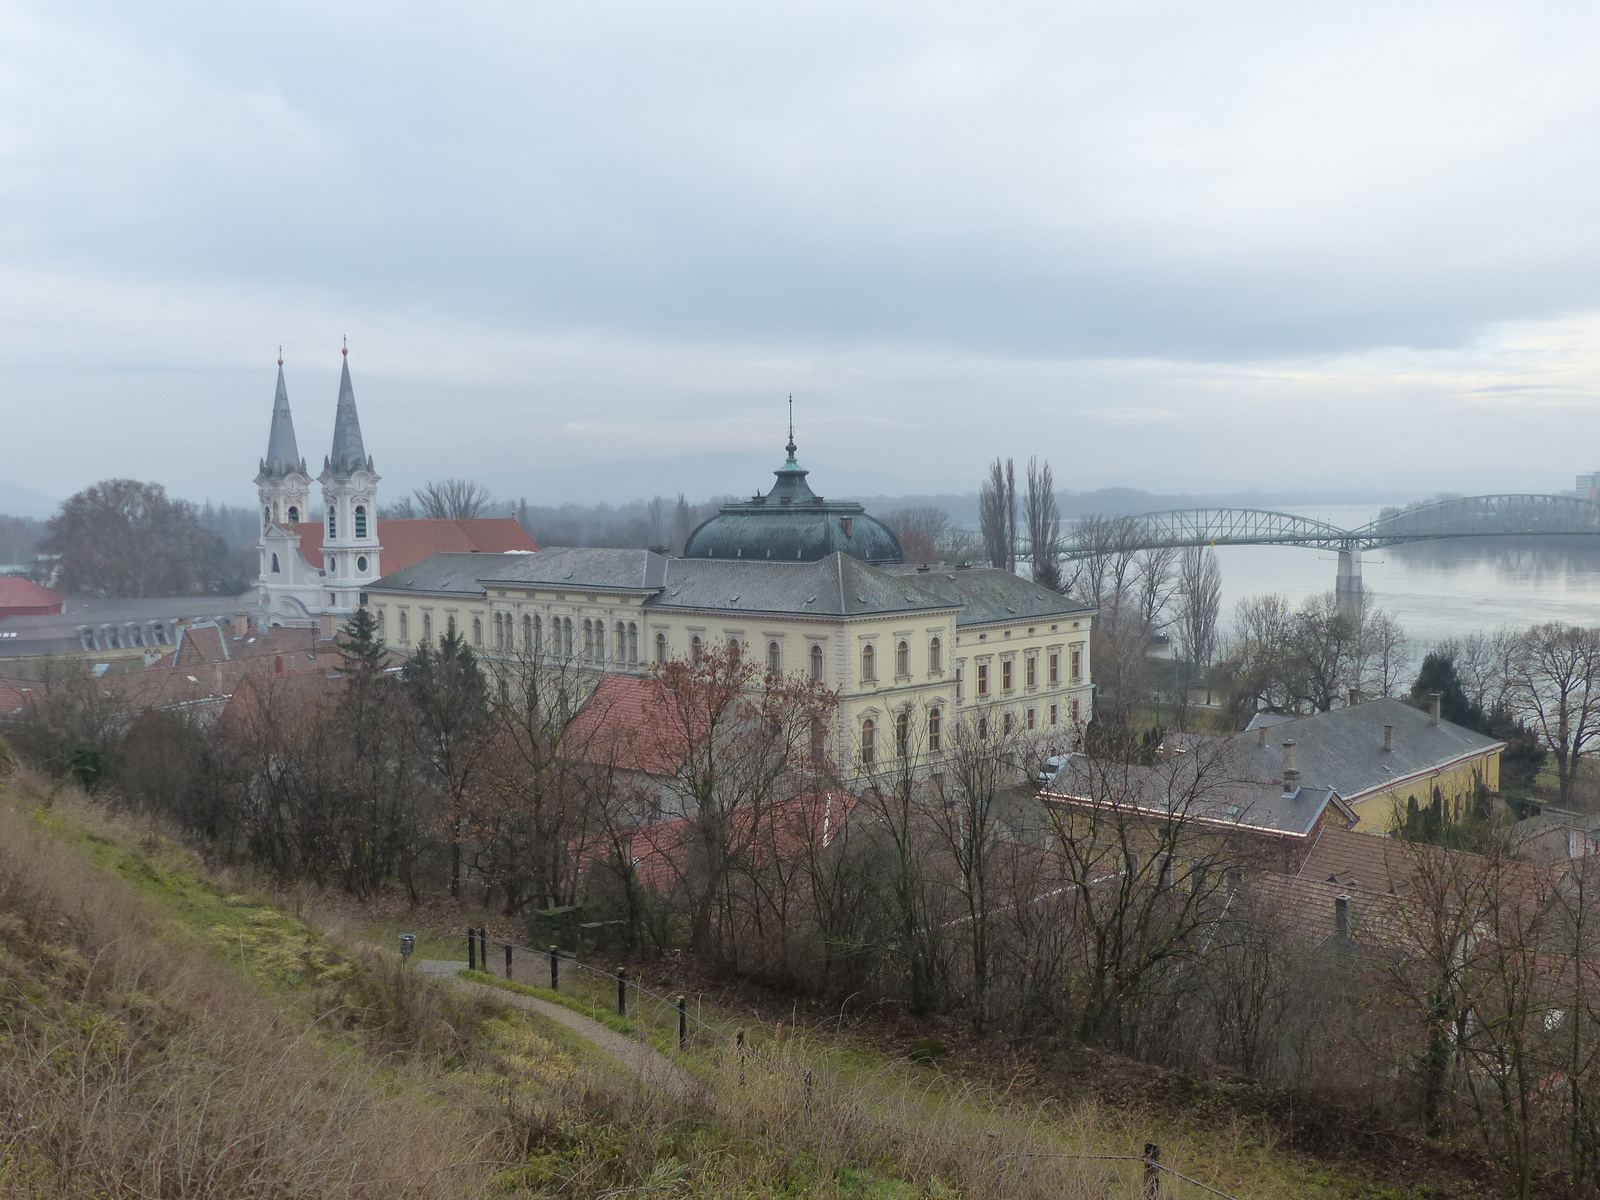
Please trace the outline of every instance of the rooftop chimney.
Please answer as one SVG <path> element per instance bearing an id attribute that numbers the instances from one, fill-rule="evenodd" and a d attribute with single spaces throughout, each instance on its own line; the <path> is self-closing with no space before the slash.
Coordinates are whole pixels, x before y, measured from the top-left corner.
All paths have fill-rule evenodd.
<path id="1" fill-rule="evenodd" d="M 1267 726 L 1263 725 L 1259 730 L 1259 746 L 1266 747 L 1269 743 L 1269 731 Z"/>
<path id="2" fill-rule="evenodd" d="M 1350 895 L 1341 895 L 1335 899 L 1335 916 L 1337 936 L 1344 940 L 1350 937 Z"/>
<path id="3" fill-rule="evenodd" d="M 1394 748 L 1394 726 L 1386 723 L 1383 727 L 1383 749 L 1387 752 L 1393 752 Z"/>
<path id="4" fill-rule="evenodd" d="M 325 612 L 319 615 L 319 633 L 322 640 L 332 640 L 337 636 L 338 622 L 337 614 Z"/>
<path id="5" fill-rule="evenodd" d="M 1441 717 L 1441 709 L 1442 693 L 1437 691 L 1429 692 L 1429 706 L 1433 725 L 1439 725 Z"/>
<path id="6" fill-rule="evenodd" d="M 1348 694 L 1348 703 L 1351 707 L 1358 705 L 1361 701 L 1361 694 L 1358 688 L 1350 688 Z"/>
<path id="7" fill-rule="evenodd" d="M 1285 796 L 1293 796 L 1298 793 L 1300 785 L 1300 773 L 1297 763 L 1296 746 L 1294 740 L 1288 740 L 1282 744 L 1285 754 L 1283 774 L 1283 791 Z"/>

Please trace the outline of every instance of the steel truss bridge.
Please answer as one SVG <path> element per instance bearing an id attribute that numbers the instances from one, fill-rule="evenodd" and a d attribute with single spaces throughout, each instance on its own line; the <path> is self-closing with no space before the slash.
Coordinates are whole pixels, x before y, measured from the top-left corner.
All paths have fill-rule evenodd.
<path id="1" fill-rule="evenodd" d="M 1360 554 L 1364 551 L 1411 542 L 1466 537 L 1600 534 L 1600 505 L 1576 497 L 1534 494 L 1501 494 L 1450 499 L 1393 512 L 1351 531 L 1293 514 L 1251 509 L 1204 509 L 1174 510 L 1123 517 L 1083 519 L 1062 538 L 1061 557 L 1070 560 L 1132 550 L 1207 546 L 1292 545 L 1335 551 L 1339 554 L 1337 593 L 1342 604 L 1359 603 L 1361 589 Z"/>

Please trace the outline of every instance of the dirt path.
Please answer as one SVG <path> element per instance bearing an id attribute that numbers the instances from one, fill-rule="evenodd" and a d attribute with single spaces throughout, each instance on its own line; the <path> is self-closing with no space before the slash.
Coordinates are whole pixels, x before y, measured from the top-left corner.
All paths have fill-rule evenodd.
<path id="1" fill-rule="evenodd" d="M 467 967 L 465 963 L 436 960 L 419 960 L 414 969 L 436 977 L 458 989 L 477 992 L 557 1022 L 595 1045 L 606 1054 L 624 1064 L 645 1083 L 678 1097 L 687 1098 L 702 1092 L 699 1083 L 683 1069 L 652 1047 L 611 1029 L 589 1017 L 558 1004 L 504 989 L 461 979 L 457 973 Z"/>

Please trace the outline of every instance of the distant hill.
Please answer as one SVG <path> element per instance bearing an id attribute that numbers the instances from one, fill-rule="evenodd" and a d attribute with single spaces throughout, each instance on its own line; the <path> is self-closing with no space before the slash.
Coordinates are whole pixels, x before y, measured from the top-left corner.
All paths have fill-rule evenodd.
<path id="1" fill-rule="evenodd" d="M 41 519 L 49 518 L 55 515 L 60 506 L 60 502 L 25 487 L 0 481 L 0 514 Z"/>

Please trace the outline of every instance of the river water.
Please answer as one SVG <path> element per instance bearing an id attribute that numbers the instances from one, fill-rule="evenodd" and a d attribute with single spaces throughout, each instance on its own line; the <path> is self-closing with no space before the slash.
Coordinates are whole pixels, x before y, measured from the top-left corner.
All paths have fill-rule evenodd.
<path id="1" fill-rule="evenodd" d="M 1367 599 L 1390 613 L 1403 625 L 1418 653 L 1441 640 L 1478 630 L 1524 626 L 1552 620 L 1600 626 L 1600 536 L 1457 539 L 1409 544 L 1368 552 L 1363 557 L 1363 577 Z M 1240 599 L 1269 592 L 1281 593 L 1297 604 L 1307 596 L 1333 590 L 1337 564 L 1334 552 L 1292 547 L 1254 546 L 1216 548 L 1222 579 L 1222 625 L 1230 628 L 1233 605 Z M 1295 514 L 1354 530 L 1377 516 L 1381 504 L 1295 507 Z"/>

